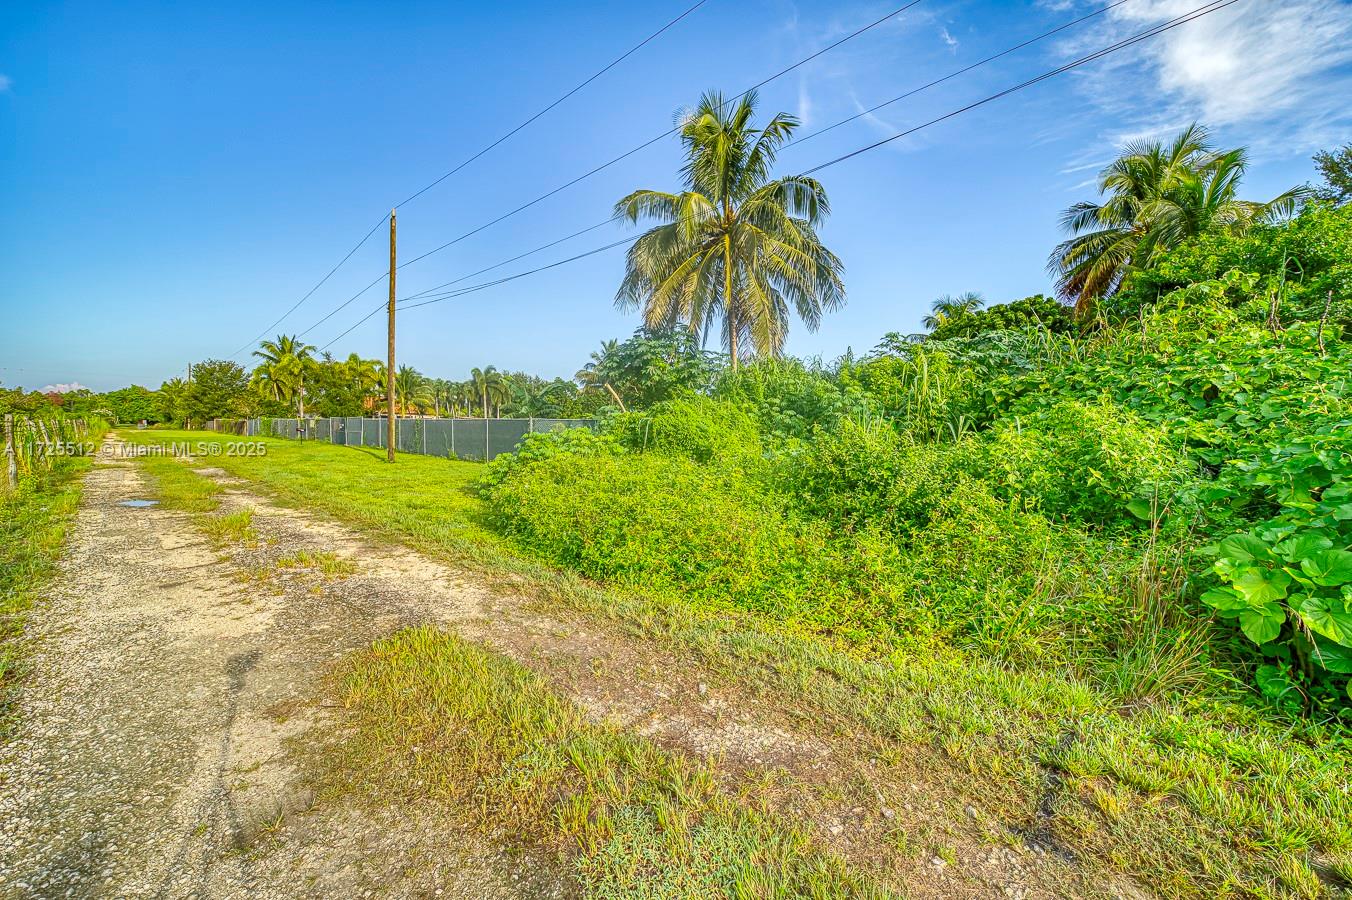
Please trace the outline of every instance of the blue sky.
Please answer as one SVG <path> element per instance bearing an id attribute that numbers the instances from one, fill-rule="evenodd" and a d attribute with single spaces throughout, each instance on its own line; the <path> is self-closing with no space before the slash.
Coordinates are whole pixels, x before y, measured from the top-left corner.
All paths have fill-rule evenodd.
<path id="1" fill-rule="evenodd" d="M 0 12 L 0 383 L 34 388 L 76 383 L 103 390 L 133 382 L 156 386 L 194 360 L 230 355 L 299 299 L 390 207 L 484 146 L 689 6 L 692 0 L 632 3 L 37 3 L 13 0 Z M 1221 144 L 1251 146 L 1253 159 L 1244 194 L 1259 200 L 1313 177 L 1311 152 L 1352 140 L 1352 3 L 1335 0 L 1245 0 L 1138 47 L 821 172 L 834 207 L 822 236 L 845 261 L 848 304 L 813 334 L 794 327 L 789 352 L 827 357 L 870 348 L 885 331 L 913 331 L 932 298 L 973 289 L 996 303 L 1049 289 L 1043 261 L 1056 240 L 1059 209 L 1093 195 L 1093 174 L 1124 138 L 1168 132 L 1197 118 L 1212 125 Z M 709 0 L 702 8 L 503 145 L 399 210 L 400 258 L 410 259 L 661 133 L 706 88 L 737 92 L 901 4 Z M 615 251 L 400 316 L 400 360 L 440 377 L 463 377 L 471 365 L 570 376 L 602 339 L 627 335 L 639 321 L 612 308 L 624 250 Z M 794 111 L 812 131 L 1097 8 L 1074 0 L 1008 3 L 924 0 L 911 10 L 762 89 L 762 111 Z M 1129 0 L 1091 22 L 783 153 L 780 171 L 801 170 L 951 110 L 1125 35 L 1199 6 L 1203 0 Z M 450 280 L 607 218 L 614 201 L 636 187 L 676 188 L 679 146 L 669 138 L 521 214 L 399 272 L 400 295 Z M 378 234 L 277 330 L 300 332 L 385 270 L 387 246 Z M 626 232 L 616 224 L 499 270 L 508 274 L 617 240 Z M 305 336 L 324 345 L 381 301 L 382 284 Z M 379 315 L 331 347 L 334 354 L 384 355 Z"/>

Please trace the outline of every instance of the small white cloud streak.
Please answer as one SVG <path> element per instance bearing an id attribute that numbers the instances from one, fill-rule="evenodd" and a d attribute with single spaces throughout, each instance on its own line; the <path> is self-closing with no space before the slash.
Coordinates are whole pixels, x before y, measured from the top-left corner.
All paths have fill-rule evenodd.
<path id="1" fill-rule="evenodd" d="M 13 79 L 9 76 L 0 73 L 0 93 L 8 93 L 12 87 L 13 83 Z"/>
<path id="2" fill-rule="evenodd" d="M 42 388 L 42 393 L 54 393 L 63 394 L 79 390 L 89 390 L 86 386 L 78 382 L 62 383 L 48 385 Z"/>
<path id="3" fill-rule="evenodd" d="M 1195 120 L 1217 128 L 1234 129 L 1258 154 L 1302 152 L 1334 142 L 1352 118 L 1344 98 L 1352 93 L 1352 4 L 1342 0 L 1248 0 L 1189 21 L 1143 43 L 1076 73 L 1076 84 L 1100 107 L 1125 121 L 1124 133 L 1111 136 L 1115 144 L 1132 138 L 1168 134 Z M 1103 25 L 1060 45 L 1066 57 L 1079 55 L 1195 10 L 1200 0 L 1133 0 L 1113 9 Z"/>
<path id="4" fill-rule="evenodd" d="M 952 36 L 946 27 L 940 26 L 940 37 L 952 52 L 956 53 L 960 43 L 957 39 Z"/>

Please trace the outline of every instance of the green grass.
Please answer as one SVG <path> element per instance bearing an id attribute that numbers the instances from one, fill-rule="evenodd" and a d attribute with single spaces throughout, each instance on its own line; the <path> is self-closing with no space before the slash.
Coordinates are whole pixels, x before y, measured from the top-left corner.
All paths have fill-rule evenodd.
<path id="1" fill-rule="evenodd" d="M 324 789 L 343 792 L 356 789 L 417 803 L 430 795 L 467 814 L 484 830 L 529 845 L 558 851 L 590 896 L 608 898 L 802 897 L 807 898 L 887 897 L 892 894 L 848 869 L 839 858 L 815 848 L 798 828 L 755 810 L 753 799 L 728 793 L 711 764 L 674 754 L 610 726 L 592 724 L 578 709 L 554 696 L 543 680 L 514 662 L 437 629 L 426 627 L 399 632 L 350 660 L 340 676 L 342 696 L 352 716 L 353 733 L 330 758 Z"/>
<path id="2" fill-rule="evenodd" d="M 1122 705 L 1114 696 L 1058 670 L 1010 671 L 991 659 L 939 649 L 867 659 L 748 614 L 697 607 L 680 597 L 608 589 L 532 561 L 486 529 L 471 483 L 480 465 L 405 455 L 392 467 L 370 451 L 272 439 L 265 458 L 221 458 L 214 463 L 269 490 L 281 501 L 325 511 L 340 520 L 481 573 L 488 582 L 526 591 L 540 604 L 566 607 L 615 622 L 628 633 L 686 655 L 742 690 L 766 695 L 826 731 L 851 735 L 860 751 L 899 769 L 920 764 L 939 768 L 1005 826 L 1044 832 L 1077 856 L 1085 870 L 1127 874 L 1166 897 L 1307 896 L 1315 883 L 1326 894 L 1343 888 L 1352 865 L 1352 748 L 1346 735 L 1268 717 L 1258 710 L 1204 697 Z M 1050 800 L 1050 817 L 1041 817 L 1049 771 L 1060 774 L 1061 789 Z M 170 433 L 132 434 L 133 439 L 175 441 L 198 436 Z"/>
<path id="3" fill-rule="evenodd" d="M 200 476 L 183 463 L 171 457 L 152 455 L 138 459 L 143 472 L 150 476 L 154 484 L 154 492 L 162 507 L 166 509 L 200 513 L 214 512 L 218 507 L 223 488 L 212 480 Z"/>
<path id="4" fill-rule="evenodd" d="M 82 488 L 80 477 L 91 465 L 87 458 L 69 457 L 60 460 L 52 471 L 24 479 L 13 493 L 0 486 L 0 735 L 9 728 L 14 691 L 26 670 L 23 634 L 29 611 L 51 578 L 77 510 Z"/>
<path id="5" fill-rule="evenodd" d="M 204 516 L 199 524 L 215 546 L 222 547 L 232 543 L 254 544 L 259 536 L 252 527 L 252 510 L 244 509 L 232 513 L 212 516 Z"/>
<path id="6" fill-rule="evenodd" d="M 326 577 L 333 578 L 342 578 L 356 573 L 360 569 L 356 563 L 333 552 L 323 551 L 300 550 L 277 559 L 276 566 L 280 569 L 295 568 L 316 570 Z"/>

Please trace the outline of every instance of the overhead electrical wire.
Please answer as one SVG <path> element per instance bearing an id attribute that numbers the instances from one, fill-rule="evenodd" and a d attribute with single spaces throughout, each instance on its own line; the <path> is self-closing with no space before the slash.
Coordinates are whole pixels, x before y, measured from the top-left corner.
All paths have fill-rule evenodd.
<path id="1" fill-rule="evenodd" d="M 448 248 L 505 220 L 579 183 L 677 132 L 681 126 L 677 125 L 555 188 L 404 263 L 400 264 L 399 268 L 410 265 Z M 918 4 L 921 0 L 912 0 L 904 5 L 869 23 L 724 101 L 724 105 L 730 104 L 791 72 L 826 53 L 886 22 Z"/>
<path id="2" fill-rule="evenodd" d="M 450 247 L 541 202 L 594 175 L 680 130 L 677 125 L 632 149 L 533 199 L 479 226 L 409 260 L 398 264 L 396 269 L 402 269 Z M 918 4 L 921 0 L 910 1 L 784 68 L 725 101 L 724 105 L 735 101 L 797 69 L 828 52 L 900 15 Z M 368 286 L 325 316 L 321 322 L 348 305 L 373 285 Z M 316 323 L 300 334 L 307 333 L 321 323 Z"/>
<path id="3" fill-rule="evenodd" d="M 1112 3 L 968 65 L 844 119 L 803 136 L 790 140 L 780 149 L 788 149 L 950 80 L 1106 13 L 1131 0 L 1118 0 Z M 510 258 L 400 299 L 400 302 L 417 299 L 519 260 L 581 235 L 619 221 L 625 217 L 621 213 L 605 220 Z"/>
<path id="4" fill-rule="evenodd" d="M 808 170 L 807 174 L 830 167 L 893 141 L 952 118 L 1079 67 L 1235 4 L 1241 0 L 1215 0 L 1175 18 L 1151 27 L 1063 65 L 897 134 L 822 163 Z M 410 309 L 441 302 L 554 268 L 632 242 L 632 238 L 626 238 L 544 266 L 450 292 L 443 296 L 430 297 L 404 307 Z M 386 306 L 382 304 L 329 344 L 336 342 Z"/>
<path id="5" fill-rule="evenodd" d="M 422 195 L 486 154 L 564 102 L 706 4 L 710 0 L 699 0 L 671 20 L 522 122 L 436 179 L 395 205 L 396 210 Z M 231 359 L 254 345 L 287 318 L 328 281 L 330 277 L 360 249 L 389 218 L 387 213 L 364 235 L 362 239 L 335 264 L 324 277 L 279 318 L 256 338 L 230 355 Z"/>

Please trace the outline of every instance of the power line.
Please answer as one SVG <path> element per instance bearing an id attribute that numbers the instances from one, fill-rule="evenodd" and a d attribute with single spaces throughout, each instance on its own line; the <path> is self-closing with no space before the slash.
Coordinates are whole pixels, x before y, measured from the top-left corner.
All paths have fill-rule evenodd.
<path id="1" fill-rule="evenodd" d="M 680 130 L 678 125 L 554 189 L 484 224 L 418 256 L 399 264 L 397 268 L 402 269 L 443 250 L 545 200 Z M 918 4 L 921 0 L 911 0 L 903 5 L 863 26 L 777 72 L 724 102 L 727 105 L 780 78 L 809 62 L 897 16 Z M 373 283 L 301 334 L 306 333 L 346 306 L 371 287 Z"/>
<path id="2" fill-rule="evenodd" d="M 908 98 L 952 79 L 1059 33 L 1110 11 L 1124 4 L 1130 0 L 1119 0 L 1108 5 L 1022 42 L 927 83 L 830 125 L 787 142 L 785 148 L 798 145 L 854 121 L 876 112 L 881 109 Z"/>
<path id="3" fill-rule="evenodd" d="M 1239 2 L 1239 0 L 1212 0 L 1214 1 L 1176 18 L 1152 27 L 1030 79 L 890 137 L 873 143 L 813 167 L 803 174 L 809 174 L 837 164 L 888 143 L 982 106 L 1089 63 Z M 501 278 L 449 292 L 445 296 L 431 297 L 404 307 L 410 309 L 433 304 L 492 287 L 597 254 L 633 240 L 626 238 L 549 264 Z M 334 342 L 349 333 L 384 307 L 383 304 L 337 338 Z"/>
<path id="4" fill-rule="evenodd" d="M 312 331 L 324 322 L 349 305 L 376 285 L 386 278 L 389 274 L 388 270 L 359 291 L 323 317 L 308 328 L 298 334 L 297 337 L 302 337 Z"/>
<path id="5" fill-rule="evenodd" d="M 1130 0 L 1119 0 L 1113 3 L 1047 31 L 950 73 L 818 130 L 789 141 L 781 149 L 793 147 L 936 86 L 975 69 L 1090 20 L 1124 4 Z M 624 214 L 617 214 L 605 220 L 510 258 L 401 299 L 401 302 L 426 296 L 461 282 L 524 258 L 625 218 Z"/>
<path id="6" fill-rule="evenodd" d="M 1023 82 L 917 126 L 860 148 L 806 170 L 802 175 L 810 175 L 928 127 L 1037 84 L 1043 81 L 1155 36 L 1231 5 L 1240 0 L 1220 0 L 1195 9 L 1191 12 L 1116 43 Z"/>
<path id="7" fill-rule="evenodd" d="M 606 245 L 574 255 L 565 259 L 559 259 L 547 265 L 521 272 L 493 281 L 488 281 L 455 291 L 445 296 L 408 305 L 403 309 L 414 309 L 428 304 L 463 296 L 467 293 L 474 293 L 492 288 L 508 281 L 514 281 L 518 278 L 523 278 L 550 269 L 556 269 L 560 266 L 575 262 L 586 257 L 590 257 L 630 242 L 632 238 L 623 238 Z M 369 312 L 350 327 L 320 349 L 325 350 L 334 345 L 350 334 L 372 317 L 386 307 L 382 302 L 378 307 Z"/>
<path id="8" fill-rule="evenodd" d="M 698 0 L 693 5 L 598 70 L 555 100 L 438 178 L 395 205 L 396 210 L 430 190 L 489 152 L 564 102 L 706 4 L 710 0 Z M 349 259 L 356 253 L 389 218 L 388 213 L 369 230 L 361 240 L 313 287 L 285 313 L 257 337 L 230 355 L 232 359 L 247 350 L 284 321 L 324 284 Z"/>
<path id="9" fill-rule="evenodd" d="M 553 189 L 400 265 L 400 269 L 426 258 L 487 229 L 563 191 L 637 153 L 678 131 L 681 126 L 677 125 L 668 130 Z M 725 101 L 723 105 L 732 103 L 830 51 L 878 26 L 917 5 L 921 0 L 911 1 L 785 68 Z"/>
<path id="10" fill-rule="evenodd" d="M 700 0 L 675 18 L 577 85 L 566 93 L 496 140 L 468 158 L 429 184 L 396 205 L 396 208 L 401 207 L 439 184 L 496 147 L 562 103 L 704 5 L 709 0 Z"/>
<path id="11" fill-rule="evenodd" d="M 296 310 L 326 282 L 352 255 L 356 253 L 389 218 L 387 213 L 366 234 L 327 274 L 298 301 L 271 325 L 266 328 L 256 337 L 231 354 L 229 358 L 233 359 L 256 344 Z"/>

